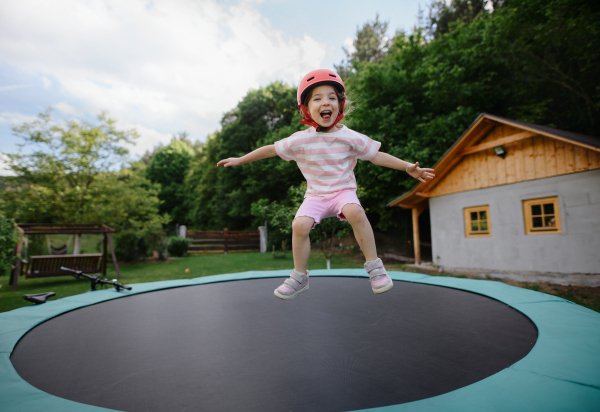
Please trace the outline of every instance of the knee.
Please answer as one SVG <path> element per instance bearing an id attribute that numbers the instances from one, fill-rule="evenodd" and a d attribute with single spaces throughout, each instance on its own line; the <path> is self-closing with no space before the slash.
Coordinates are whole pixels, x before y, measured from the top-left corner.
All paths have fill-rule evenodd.
<path id="1" fill-rule="evenodd" d="M 292 225 L 293 233 L 296 235 L 304 237 L 309 235 L 311 229 L 313 225 L 314 221 L 312 218 L 304 217 L 298 217 L 293 221 Z"/>
<path id="2" fill-rule="evenodd" d="M 343 213 L 349 223 L 353 225 L 358 223 L 358 224 L 365 220 L 366 216 L 363 208 L 356 204 L 347 204 L 343 209 Z"/>

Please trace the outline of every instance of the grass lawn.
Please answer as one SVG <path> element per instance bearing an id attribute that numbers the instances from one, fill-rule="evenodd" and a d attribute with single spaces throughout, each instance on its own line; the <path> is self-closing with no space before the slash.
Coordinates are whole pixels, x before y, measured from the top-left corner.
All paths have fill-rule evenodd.
<path id="1" fill-rule="evenodd" d="M 121 265 L 122 283 L 130 284 L 169 280 L 193 278 L 221 274 L 260 270 L 270 270 L 291 269 L 293 266 L 292 253 L 288 251 L 284 258 L 273 259 L 271 254 L 250 253 L 238 254 L 193 255 L 182 258 L 173 258 L 167 261 L 144 261 Z M 23 299 L 22 295 L 52 291 L 56 293 L 56 299 L 87 292 L 90 282 L 77 280 L 69 276 L 34 279 L 19 278 L 17 291 L 13 292 L 7 275 L 0 278 L 0 313 L 32 304 Z M 538 284 L 515 282 L 505 282 L 515 286 L 536 290 L 561 297 L 600 313 L 600 288 L 561 286 L 545 284 Z M 347 255 L 335 255 L 331 263 L 331 268 L 363 268 L 363 262 L 360 258 Z M 326 262 L 320 251 L 313 251 L 309 263 L 309 269 L 326 269 Z M 419 272 L 416 270 L 409 270 L 402 264 L 385 263 L 387 270 Z M 117 278 L 113 268 L 110 264 L 107 275 L 109 279 Z M 190 269 L 191 273 L 185 274 L 186 267 Z M 433 275 L 449 275 L 436 273 L 429 273 Z M 455 277 L 466 277 L 456 273 Z"/>
<path id="2" fill-rule="evenodd" d="M 274 259 L 270 253 L 247 253 L 200 255 L 190 255 L 183 258 L 171 258 L 167 261 L 159 261 L 151 260 L 119 265 L 122 277 L 121 283 L 130 284 L 169 280 L 184 279 L 221 274 L 260 270 L 268 270 L 293 269 L 292 254 L 290 250 L 285 256 Z M 89 290 L 89 282 L 78 280 L 68 275 L 64 277 L 54 277 L 31 279 L 19 278 L 17 291 L 13 293 L 8 276 L 0 277 L 0 312 L 4 312 L 32 304 L 22 298 L 23 294 L 32 294 L 52 291 L 57 294 L 51 300 L 83 293 Z M 359 268 L 363 266 L 363 262 L 347 256 L 340 255 L 332 257 L 331 268 Z M 313 251 L 309 263 L 309 269 L 326 269 L 326 262 L 320 251 Z M 107 278 L 112 279 L 117 278 L 112 264 L 108 267 Z M 185 274 L 186 267 L 190 269 L 191 273 Z"/>

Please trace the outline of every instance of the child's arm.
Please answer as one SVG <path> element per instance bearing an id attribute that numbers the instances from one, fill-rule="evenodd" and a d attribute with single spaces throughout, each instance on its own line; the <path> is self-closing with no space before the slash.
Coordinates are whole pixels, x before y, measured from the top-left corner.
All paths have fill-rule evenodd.
<path id="1" fill-rule="evenodd" d="M 418 161 L 414 164 L 404 161 L 386 153 L 382 152 L 378 152 L 370 161 L 374 164 L 394 169 L 406 171 L 412 177 L 424 183 L 426 183 L 424 179 L 432 179 L 436 176 L 432 173 L 435 169 L 423 168 L 418 167 Z"/>
<path id="2" fill-rule="evenodd" d="M 221 160 L 217 164 L 218 167 L 222 166 L 226 167 L 237 166 L 252 162 L 263 159 L 272 157 L 277 156 L 274 145 L 268 145 L 255 150 L 254 151 L 239 158 L 230 158 Z"/>

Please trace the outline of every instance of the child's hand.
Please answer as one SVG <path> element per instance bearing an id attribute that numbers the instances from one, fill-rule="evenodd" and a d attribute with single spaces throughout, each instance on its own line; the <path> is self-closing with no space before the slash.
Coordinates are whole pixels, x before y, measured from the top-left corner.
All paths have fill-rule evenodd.
<path id="1" fill-rule="evenodd" d="M 238 166 L 241 164 L 239 158 L 227 158 L 229 159 L 224 159 L 220 161 L 217 163 L 217 167 L 222 167 L 220 166 L 227 167 Z"/>
<path id="2" fill-rule="evenodd" d="M 432 173 L 435 169 L 426 168 L 422 168 L 418 167 L 419 162 L 418 162 L 408 167 L 406 171 L 411 176 L 421 182 L 426 183 L 425 179 L 432 179 L 436 176 Z"/>

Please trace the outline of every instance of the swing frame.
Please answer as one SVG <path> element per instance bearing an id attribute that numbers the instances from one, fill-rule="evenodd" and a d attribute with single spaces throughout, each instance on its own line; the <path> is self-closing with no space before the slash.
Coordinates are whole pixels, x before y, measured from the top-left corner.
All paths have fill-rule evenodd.
<path id="1" fill-rule="evenodd" d="M 10 282 L 13 292 L 17 290 L 18 277 L 23 275 L 27 278 L 38 277 L 63 276 L 70 276 L 59 269 L 63 265 L 77 270 L 82 263 L 85 267 L 79 269 L 90 272 L 100 272 L 106 278 L 107 260 L 107 252 L 109 248 L 117 276 L 121 280 L 121 276 L 111 237 L 115 230 L 108 226 L 100 223 L 88 224 L 59 224 L 21 223 L 16 226 L 20 234 L 15 251 L 16 261 L 12 268 Z M 37 256 L 30 256 L 27 261 L 21 258 L 25 236 L 34 235 L 52 235 L 55 234 L 68 234 L 72 235 L 93 234 L 103 234 L 103 254 L 84 254 Z M 37 268 L 34 272 L 33 268 Z"/>

